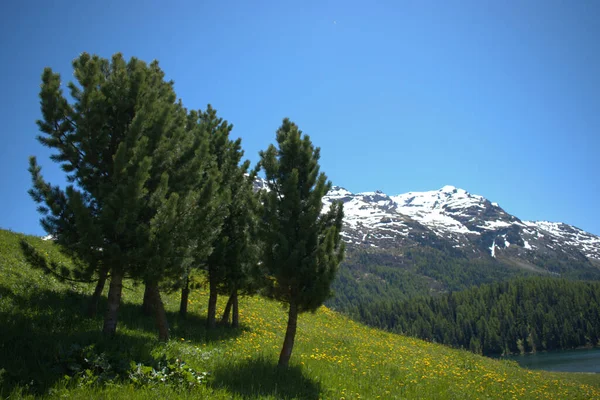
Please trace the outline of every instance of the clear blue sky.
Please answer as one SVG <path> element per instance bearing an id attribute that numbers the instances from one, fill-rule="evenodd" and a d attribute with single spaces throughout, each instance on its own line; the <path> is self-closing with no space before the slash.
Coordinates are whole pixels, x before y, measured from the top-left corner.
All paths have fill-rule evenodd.
<path id="1" fill-rule="evenodd" d="M 71 60 L 84 51 L 108 57 L 117 52 L 147 60 L 158 59 L 187 108 L 203 108 L 210 102 L 222 116 L 234 124 L 234 134 L 242 138 L 247 157 L 256 163 L 258 151 L 267 147 L 283 117 L 288 116 L 322 148 L 322 168 L 334 183 L 355 192 L 381 189 L 388 194 L 437 189 L 448 183 L 486 197 L 522 219 L 563 221 L 600 235 L 600 155 L 600 1 L 347 1 L 196 1 L 168 3 L 160 1 L 73 1 L 22 1 L 4 1 L 0 7 L 1 81 L 0 128 L 0 228 L 42 235 L 35 206 L 28 196 L 27 156 L 37 155 L 47 178 L 55 183 L 63 182 L 61 171 L 48 160 L 48 151 L 37 144 L 35 120 L 40 117 L 38 94 L 41 72 L 46 65 L 63 74 L 64 81 L 72 77 Z"/>

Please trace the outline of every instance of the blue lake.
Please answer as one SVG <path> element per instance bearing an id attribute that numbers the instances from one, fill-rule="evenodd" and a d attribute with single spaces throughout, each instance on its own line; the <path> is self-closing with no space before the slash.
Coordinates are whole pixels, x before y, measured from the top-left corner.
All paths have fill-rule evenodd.
<path id="1" fill-rule="evenodd" d="M 516 361 L 523 367 L 531 369 L 566 372 L 577 372 L 600 373 L 600 348 L 585 349 L 545 352 L 541 352 L 534 354 L 530 354 L 514 356 L 502 357 L 502 359 L 508 359 Z"/>

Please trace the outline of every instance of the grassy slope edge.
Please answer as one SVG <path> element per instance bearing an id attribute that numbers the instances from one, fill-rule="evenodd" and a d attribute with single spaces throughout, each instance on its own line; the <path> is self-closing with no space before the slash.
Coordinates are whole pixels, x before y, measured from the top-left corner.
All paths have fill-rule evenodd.
<path id="1" fill-rule="evenodd" d="M 118 337 L 110 342 L 100 335 L 101 316 L 91 319 L 84 317 L 85 303 L 93 289 L 92 285 L 69 282 L 64 283 L 29 266 L 21 253 L 19 242 L 23 237 L 49 258 L 69 264 L 50 243 L 37 238 L 0 230 L 0 397 L 24 397 L 38 393 L 48 397 L 95 398 L 262 398 L 343 399 L 410 398 L 461 399 L 508 398 L 581 399 L 600 398 L 600 377 L 593 375 L 536 372 L 519 368 L 514 362 L 497 361 L 470 353 L 366 327 L 323 307 L 317 313 L 300 315 L 297 341 L 290 368 L 285 371 L 277 370 L 276 363 L 285 328 L 286 314 L 279 304 L 257 297 L 245 297 L 240 302 L 242 327 L 236 330 L 221 328 L 207 333 L 204 328 L 207 297 L 203 291 L 194 291 L 190 298 L 190 314 L 185 321 L 177 317 L 178 299 L 176 294 L 164 297 L 174 340 L 166 344 L 157 343 L 153 319 L 141 315 L 139 306 L 143 295 L 141 288 L 128 283 L 124 292 Z M 210 372 L 206 383 L 192 390 L 160 385 L 139 388 L 128 382 L 115 382 L 102 386 L 77 384 L 65 379 L 59 367 L 67 351 L 75 344 L 81 346 L 93 345 L 98 351 L 121 358 L 124 363 L 136 362 L 147 363 L 164 355 L 183 360 L 196 370 Z M 219 302 L 220 312 L 225 304 Z"/>

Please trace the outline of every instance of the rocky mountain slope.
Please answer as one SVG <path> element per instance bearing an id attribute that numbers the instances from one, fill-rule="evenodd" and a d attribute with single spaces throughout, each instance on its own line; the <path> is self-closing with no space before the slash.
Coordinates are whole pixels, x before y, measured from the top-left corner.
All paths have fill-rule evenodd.
<path id="1" fill-rule="evenodd" d="M 408 261 L 403 256 L 410 250 L 436 249 L 451 258 L 488 261 L 499 268 L 512 267 L 524 271 L 570 277 L 600 279 L 600 237 L 564 223 L 541 221 L 524 221 L 502 209 L 500 205 L 483 197 L 452 186 L 445 186 L 438 190 L 423 192 L 412 192 L 391 196 L 379 191 L 354 194 L 339 186 L 334 186 L 324 199 L 325 210 L 332 201 L 343 201 L 345 215 L 343 236 L 351 252 L 359 251 L 367 254 L 394 255 L 388 264 L 394 260 L 405 267 Z M 266 187 L 265 181 L 257 181 L 257 189 Z"/>
<path id="2" fill-rule="evenodd" d="M 344 234 L 347 242 L 359 245 L 385 248 L 422 243 L 435 234 L 436 239 L 449 242 L 455 248 L 481 256 L 487 254 L 491 257 L 508 256 L 534 260 L 537 256 L 556 256 L 579 261 L 600 261 L 600 237 L 567 224 L 543 221 L 524 221 L 504 211 L 497 203 L 491 202 L 483 197 L 452 186 L 445 186 L 439 190 L 424 192 L 411 192 L 394 196 L 389 196 L 379 191 L 354 194 L 340 187 L 333 187 L 324 200 L 325 205 L 337 200 L 344 202 L 346 228 Z"/>

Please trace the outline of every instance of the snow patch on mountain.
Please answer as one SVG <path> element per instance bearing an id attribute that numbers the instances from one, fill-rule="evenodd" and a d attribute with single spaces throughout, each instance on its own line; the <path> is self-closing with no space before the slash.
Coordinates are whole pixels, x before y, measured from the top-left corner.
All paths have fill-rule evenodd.
<path id="1" fill-rule="evenodd" d="M 367 199 L 362 194 L 350 196 L 344 192 L 339 192 L 332 196 L 328 196 L 323 199 L 324 206 L 322 211 L 326 212 L 333 201 L 343 201 L 344 205 L 344 212 L 345 216 L 344 220 L 350 227 L 355 228 L 362 226 L 373 228 L 378 226 L 384 224 L 388 227 L 392 226 L 400 228 L 405 224 L 400 220 L 388 220 L 392 213 L 385 207 L 390 203 L 383 200 L 374 202 Z"/>
<path id="2" fill-rule="evenodd" d="M 455 209 L 466 208 L 474 206 L 481 206 L 485 199 L 481 196 L 473 195 L 462 189 L 447 185 L 436 191 L 416 192 L 411 192 L 394 196 L 392 198 L 404 212 L 416 214 L 428 210 L 450 208 Z"/>
<path id="3" fill-rule="evenodd" d="M 409 215 L 418 221 L 431 228 L 436 234 L 440 235 L 448 231 L 455 233 L 466 234 L 479 234 L 479 232 L 471 231 L 464 225 L 455 219 L 438 210 L 433 210 L 429 213 L 419 213 L 407 214 Z M 399 211 L 404 212 L 405 210 L 401 208 Z"/>
<path id="4" fill-rule="evenodd" d="M 489 230 L 496 230 L 500 228 L 504 228 L 508 227 L 512 225 L 513 224 L 505 221 L 485 221 L 481 227 L 480 225 L 481 228 Z"/>
<path id="5" fill-rule="evenodd" d="M 471 230 L 454 216 L 466 217 L 471 215 L 465 211 L 471 208 L 484 208 L 483 204 L 485 200 L 482 196 L 473 195 L 462 189 L 457 188 L 453 186 L 447 185 L 436 191 L 416 192 L 411 192 L 390 197 L 396 204 L 400 213 L 407 215 L 429 227 L 438 235 L 448 232 L 460 234 L 472 234 L 477 235 L 479 232 Z"/>
<path id="6" fill-rule="evenodd" d="M 496 257 L 495 253 L 496 245 L 496 239 L 494 238 L 492 245 L 490 248 L 491 257 L 495 258 Z"/>
<path id="7" fill-rule="evenodd" d="M 544 221 L 523 221 L 525 225 L 538 229 L 537 236 L 541 238 L 546 236 L 539 233 L 539 229 L 549 237 L 551 243 L 546 246 L 553 249 L 558 247 L 562 248 L 572 246 L 576 246 L 580 248 L 586 257 L 600 260 L 600 237 L 584 231 L 578 228 L 564 223 Z"/>

